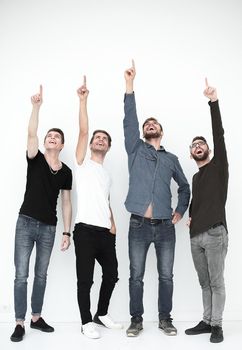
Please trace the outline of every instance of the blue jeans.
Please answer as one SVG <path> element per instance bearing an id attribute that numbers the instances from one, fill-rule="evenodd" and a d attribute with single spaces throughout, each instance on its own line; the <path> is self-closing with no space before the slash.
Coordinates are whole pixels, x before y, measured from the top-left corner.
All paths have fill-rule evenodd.
<path id="1" fill-rule="evenodd" d="M 170 219 L 157 221 L 150 221 L 136 215 L 132 214 L 130 219 L 129 236 L 129 248 L 130 270 L 129 288 L 130 296 L 130 313 L 133 319 L 141 321 L 144 310 L 143 303 L 143 280 L 145 269 L 146 256 L 151 243 L 154 243 L 157 260 L 157 268 L 159 276 L 158 305 L 159 319 L 169 319 L 172 308 L 173 282 L 173 271 L 175 244 L 175 229 Z"/>
<path id="2" fill-rule="evenodd" d="M 191 239 L 191 250 L 194 263 L 202 290 L 203 306 L 204 310 L 203 317 L 203 321 L 214 326 L 222 326 L 222 318 L 225 302 L 224 266 L 225 258 L 227 253 L 228 243 L 228 235 L 223 225 L 220 225 L 196 236 Z"/>
<path id="3" fill-rule="evenodd" d="M 14 294 L 15 314 L 16 321 L 20 321 L 25 320 L 25 317 L 27 309 L 27 281 L 29 273 L 29 261 L 35 243 L 36 247 L 35 272 L 32 294 L 31 301 L 32 315 L 40 315 L 41 313 L 46 285 L 47 271 L 54 242 L 55 236 L 56 226 L 48 225 L 27 216 L 20 214 L 17 220 L 15 238 L 15 251 L 14 255 L 15 269 Z"/>

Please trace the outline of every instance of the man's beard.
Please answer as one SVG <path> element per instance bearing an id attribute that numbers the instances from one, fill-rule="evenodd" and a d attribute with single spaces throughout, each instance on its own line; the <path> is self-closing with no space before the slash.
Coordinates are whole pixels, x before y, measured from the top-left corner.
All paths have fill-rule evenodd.
<path id="1" fill-rule="evenodd" d="M 157 131 L 154 133 L 147 133 L 147 132 L 143 135 L 146 140 L 148 140 L 158 138 L 161 136 L 161 132 Z"/>
<path id="2" fill-rule="evenodd" d="M 204 151 L 203 155 L 201 156 L 195 154 L 191 154 L 193 159 L 196 161 L 202 161 L 206 160 L 209 156 L 209 150 L 205 150 L 207 151 Z"/>

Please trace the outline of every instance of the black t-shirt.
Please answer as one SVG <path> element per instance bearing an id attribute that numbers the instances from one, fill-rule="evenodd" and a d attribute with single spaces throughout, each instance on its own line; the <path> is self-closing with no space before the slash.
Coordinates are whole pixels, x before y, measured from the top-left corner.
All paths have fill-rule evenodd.
<path id="1" fill-rule="evenodd" d="M 19 213 L 33 218 L 49 225 L 56 225 L 57 221 L 56 209 L 58 196 L 60 190 L 71 190 L 72 184 L 72 172 L 70 168 L 62 162 L 62 168 L 56 173 L 51 172 L 48 164 L 43 154 L 39 150 L 37 154 L 32 160 L 27 157 L 28 166 L 27 171 L 27 180 L 24 200 Z"/>

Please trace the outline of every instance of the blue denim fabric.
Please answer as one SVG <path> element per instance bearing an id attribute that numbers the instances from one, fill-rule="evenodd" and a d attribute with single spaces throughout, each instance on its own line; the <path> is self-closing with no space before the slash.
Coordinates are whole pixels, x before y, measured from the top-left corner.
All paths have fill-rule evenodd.
<path id="1" fill-rule="evenodd" d="M 146 258 L 149 247 L 151 243 L 154 243 L 157 259 L 157 266 L 159 277 L 158 303 L 159 319 L 165 319 L 169 318 L 172 307 L 173 283 L 173 269 L 175 245 L 175 229 L 170 219 L 164 220 L 160 223 L 156 224 L 150 224 L 144 221 L 142 217 L 139 218 L 131 216 L 130 220 L 129 235 L 129 247 L 130 269 L 129 289 L 130 293 L 130 313 L 133 318 L 140 318 L 142 321 L 142 315 L 144 311 L 143 302 L 143 279 L 144 275 Z"/>
<path id="2" fill-rule="evenodd" d="M 144 215 L 150 203 L 152 205 L 153 217 L 159 219 L 171 219 L 173 210 L 171 206 L 171 190 L 170 188 L 172 177 L 178 185 L 178 203 L 175 210 L 183 216 L 189 204 L 190 192 L 189 186 L 178 159 L 175 155 L 168 152 L 161 146 L 158 151 L 151 145 L 140 139 L 139 125 L 137 117 L 135 99 L 134 94 L 126 94 L 124 107 L 125 113 L 125 117 L 123 123 L 124 127 L 125 145 L 126 151 L 128 155 L 129 175 L 129 189 L 125 204 L 127 210 L 132 213 L 142 216 Z"/>
<path id="3" fill-rule="evenodd" d="M 227 253 L 228 243 L 228 235 L 226 230 L 223 225 L 220 225 L 196 236 L 191 239 L 191 250 L 194 263 L 202 290 L 203 305 L 204 310 L 203 317 L 204 322 L 213 326 L 222 326 L 222 318 L 225 302 L 224 266 L 225 258 Z"/>
<path id="4" fill-rule="evenodd" d="M 15 239 L 15 251 L 14 255 L 15 269 L 14 294 L 15 312 L 16 321 L 25 320 L 26 310 L 27 312 L 27 281 L 29 273 L 29 261 L 35 243 L 36 247 L 35 272 L 32 294 L 31 300 L 32 314 L 35 315 L 40 315 L 41 313 L 46 285 L 47 271 L 55 237 L 56 226 L 47 225 L 30 217 L 20 214 L 17 221 Z"/>

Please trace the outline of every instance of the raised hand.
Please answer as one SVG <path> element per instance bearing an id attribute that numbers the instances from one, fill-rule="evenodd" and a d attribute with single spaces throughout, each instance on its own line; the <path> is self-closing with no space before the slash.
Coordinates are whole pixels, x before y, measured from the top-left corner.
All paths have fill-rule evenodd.
<path id="1" fill-rule="evenodd" d="M 132 67 L 126 70 L 125 69 L 124 75 L 126 82 L 133 81 L 135 77 L 136 73 L 135 67 L 135 63 L 133 59 L 132 61 Z"/>
<path id="2" fill-rule="evenodd" d="M 83 79 L 83 83 L 81 87 L 77 89 L 77 91 L 78 97 L 79 97 L 81 101 L 87 100 L 87 99 L 89 92 L 89 91 L 86 86 L 86 77 L 84 74 Z"/>
<path id="3" fill-rule="evenodd" d="M 43 101 L 43 88 L 41 84 L 40 86 L 39 93 L 36 94 L 31 97 L 31 102 L 33 106 L 37 106 L 40 107 Z"/>
<path id="4" fill-rule="evenodd" d="M 213 102 L 217 101 L 218 97 L 217 99 L 217 92 L 215 88 L 210 86 L 209 86 L 207 78 L 205 78 L 205 83 L 206 87 L 204 91 L 204 95 L 208 98 L 209 98 L 211 102 Z"/>

